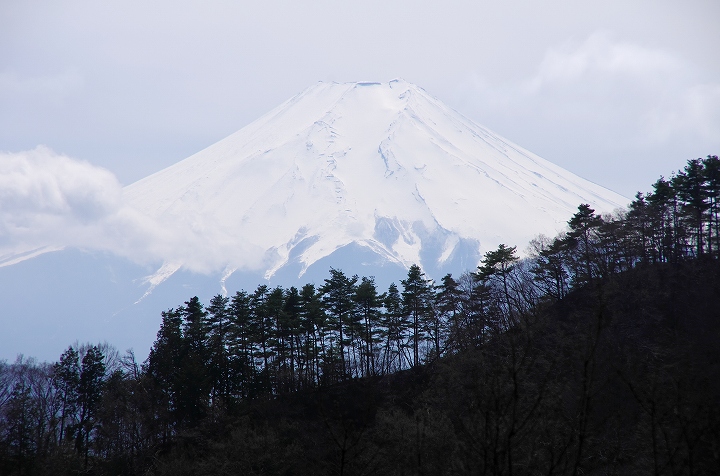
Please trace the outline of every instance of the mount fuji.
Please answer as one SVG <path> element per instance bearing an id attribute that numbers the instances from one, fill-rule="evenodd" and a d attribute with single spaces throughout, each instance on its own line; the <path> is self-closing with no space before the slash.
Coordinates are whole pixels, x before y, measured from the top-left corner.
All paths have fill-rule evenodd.
<path id="1" fill-rule="evenodd" d="M 581 203 L 590 203 L 600 211 L 611 211 L 627 202 L 621 196 L 567 172 L 466 119 L 418 87 L 400 80 L 385 83 L 318 83 L 231 136 L 178 163 L 125 188 L 126 202 L 164 227 L 187 230 L 190 245 L 167 257 L 156 281 L 182 266 L 200 270 L 224 267 L 226 276 L 238 269 L 260 269 L 267 280 L 289 266 L 301 277 L 311 265 L 349 246 L 366 250 L 384 262 L 407 266 L 418 262 L 429 274 L 475 268 L 481 253 L 502 243 L 525 244 L 537 233 L 556 234 Z M 194 246 L 195 240 L 209 239 L 208 247 Z"/>
<path id="2" fill-rule="evenodd" d="M 214 294 L 253 288 L 262 282 L 287 286 L 313 282 L 320 285 L 331 265 L 349 274 L 376 275 L 380 285 L 403 278 L 406 268 L 417 262 L 431 278 L 474 269 L 483 254 L 503 243 L 522 249 L 537 234 L 555 235 L 583 202 L 604 213 L 626 205 L 628 199 L 579 177 L 535 155 L 457 113 L 419 87 L 399 79 L 385 83 L 317 83 L 244 128 L 188 158 L 122 189 L 121 204 L 143 231 L 112 227 L 113 241 L 124 245 L 83 246 L 84 252 L 60 242 L 48 244 L 48 249 L 65 249 L 43 254 L 26 250 L 0 268 L 6 311 L 25 315 L 24 325 L 0 315 L 7 332 L 0 338 L 1 358 L 11 358 L 18 352 L 33 353 L 17 344 L 37 340 L 26 336 L 48 328 L 38 345 L 52 348 L 46 358 L 54 358 L 75 339 L 107 339 L 123 348 L 132 347 L 139 353 L 147 352 L 159 324 L 161 310 L 176 306 L 196 294 L 206 300 Z M 71 304 L 83 299 L 81 310 Z"/>

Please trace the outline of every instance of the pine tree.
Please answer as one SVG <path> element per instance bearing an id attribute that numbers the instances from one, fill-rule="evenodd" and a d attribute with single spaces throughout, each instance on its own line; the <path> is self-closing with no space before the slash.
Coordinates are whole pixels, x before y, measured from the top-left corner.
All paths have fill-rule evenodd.
<path id="1" fill-rule="evenodd" d="M 162 440 L 167 441 L 179 423 L 180 419 L 179 410 L 179 400 L 183 382 L 179 379 L 179 370 L 182 363 L 183 336 L 181 327 L 182 321 L 180 312 L 173 309 L 162 312 L 162 323 L 144 366 L 146 372 L 152 383 L 152 402 Z"/>
<path id="2" fill-rule="evenodd" d="M 684 229 L 681 225 L 679 209 L 680 207 L 677 192 L 669 181 L 662 177 L 653 184 L 653 191 L 646 196 L 650 209 L 650 214 L 652 222 L 654 248 L 658 251 L 658 262 L 676 262 L 684 253 Z"/>
<path id="3" fill-rule="evenodd" d="M 399 370 L 404 367 L 404 360 L 406 360 L 405 349 L 405 337 L 408 327 L 403 315 L 402 304 L 402 297 L 395 283 L 391 283 L 387 291 L 384 296 L 383 304 L 385 311 L 381 317 L 381 326 L 384 330 L 384 336 L 385 344 L 383 354 L 383 363 L 382 368 L 384 373 L 390 373 L 395 370 Z"/>
<path id="4" fill-rule="evenodd" d="M 550 241 L 543 237 L 541 240 L 535 240 L 533 244 L 535 248 L 531 270 L 533 274 L 535 282 L 541 291 L 541 294 L 557 301 L 563 299 L 569 290 L 568 252 L 567 247 L 567 243 L 564 239 L 564 236 L 560 236 Z"/>
<path id="5" fill-rule="evenodd" d="M 568 248 L 571 252 L 575 267 L 574 276 L 577 285 L 592 282 L 596 276 L 595 249 L 596 232 L 602 223 L 602 218 L 594 213 L 594 210 L 588 204 L 582 204 L 578 207 L 578 211 L 568 222 L 569 229 L 565 239 Z"/>
<path id="6" fill-rule="evenodd" d="M 373 278 L 362 277 L 361 282 L 356 287 L 354 299 L 357 305 L 357 315 L 361 318 L 362 334 L 362 348 L 359 350 L 363 360 L 363 374 L 366 376 L 374 374 L 376 369 L 375 354 L 376 356 L 375 347 L 378 340 L 378 326 L 380 315 L 380 310 L 382 306 L 381 296 L 377 293 L 377 289 Z"/>
<path id="7" fill-rule="evenodd" d="M 403 286 L 402 299 L 403 314 L 405 318 L 409 320 L 409 327 L 411 330 L 411 337 L 413 353 L 412 365 L 417 366 L 420 362 L 419 348 L 426 335 L 427 323 L 434 317 L 433 303 L 434 297 L 432 281 L 426 278 L 424 273 L 418 265 L 414 264 L 408 270 L 407 279 L 400 281 Z"/>
<path id="8" fill-rule="evenodd" d="M 78 428 L 76 435 L 76 448 L 84 457 L 84 466 L 87 471 L 90 446 L 90 436 L 94 429 L 96 415 L 102 396 L 105 379 L 106 366 L 104 361 L 105 357 L 97 346 L 92 346 L 87 351 L 82 359 L 78 392 L 79 417 Z"/>
<path id="9" fill-rule="evenodd" d="M 627 227 L 633 252 L 637 256 L 638 260 L 645 263 L 658 261 L 658 256 L 654 249 L 652 241 L 652 225 L 649 205 L 643 193 L 638 192 L 633 201 L 629 204 L 627 213 L 625 216 L 625 223 Z"/>
<path id="10" fill-rule="evenodd" d="M 255 378 L 255 368 L 253 360 L 252 342 L 251 338 L 254 333 L 252 317 L 252 305 L 251 298 L 246 291 L 238 291 L 232 298 L 229 310 L 228 332 L 229 362 L 229 391 L 232 395 L 244 398 L 249 396 L 250 384 Z"/>
<path id="11" fill-rule="evenodd" d="M 679 172 L 671 181 L 671 185 L 676 192 L 681 202 L 681 210 L 686 229 L 693 235 L 695 257 L 703 254 L 705 241 L 704 228 L 705 215 L 711 206 L 708 199 L 703 163 L 701 159 L 689 160 L 683 171 Z"/>
<path id="12" fill-rule="evenodd" d="M 310 386 L 318 382 L 321 374 L 321 358 L 324 358 L 326 351 L 326 336 L 328 331 L 327 320 L 321 299 L 321 295 L 317 293 L 313 284 L 305 284 L 300 292 L 300 324 L 303 336 L 301 346 L 303 350 L 303 359 L 305 371 L 304 385 Z"/>
<path id="13" fill-rule="evenodd" d="M 278 286 L 271 290 L 267 298 L 266 305 L 268 316 L 268 345 L 271 350 L 269 354 L 272 358 L 267 376 L 271 387 L 279 390 L 282 383 L 287 380 L 288 370 L 288 359 L 289 355 L 288 336 L 283 324 L 284 292 L 282 288 Z"/>
<path id="14" fill-rule="evenodd" d="M 511 275 L 519 258 L 515 255 L 516 247 L 509 247 L 504 244 L 500 244 L 497 250 L 487 252 L 482 260 L 477 272 L 477 279 L 482 283 L 491 287 L 491 289 L 500 288 L 501 301 L 504 305 L 503 308 L 503 322 L 500 323 L 502 329 L 507 328 L 514 323 L 517 304 L 514 297 L 511 292 L 510 285 Z"/>
<path id="15" fill-rule="evenodd" d="M 322 300 L 325 311 L 329 317 L 331 326 L 337 331 L 338 337 L 336 345 L 337 345 L 341 370 L 341 377 L 344 378 L 348 372 L 348 361 L 345 350 L 348 343 L 345 330 L 354 311 L 354 305 L 353 296 L 355 292 L 355 287 L 358 277 L 347 278 L 342 271 L 331 268 L 330 271 L 331 277 L 325 280 L 325 284 L 319 289 L 322 296 Z"/>
<path id="16" fill-rule="evenodd" d="M 300 336 L 302 332 L 300 324 L 301 303 L 300 296 L 298 289 L 293 286 L 285 292 L 284 299 L 284 304 L 281 316 L 281 326 L 283 330 L 283 335 L 289 348 L 289 365 L 290 387 L 293 391 L 298 388 L 297 373 L 299 369 L 299 362 Z"/>
<path id="17" fill-rule="evenodd" d="M 267 285 L 259 285 L 255 292 L 251 295 L 251 344 L 253 348 L 254 362 L 256 369 L 254 382 L 253 382 L 251 394 L 256 395 L 266 394 L 270 392 L 272 388 L 271 375 L 271 366 L 273 358 L 275 354 L 272 344 L 274 333 L 274 324 L 269 306 L 269 302 L 270 291 Z"/>
<path id="18" fill-rule="evenodd" d="M 457 338 L 461 331 L 461 315 L 462 311 L 461 296 L 462 294 L 457 281 L 448 273 L 442 279 L 436 290 L 435 305 L 436 312 L 435 325 L 433 330 L 435 346 L 437 355 L 440 355 L 440 342 L 442 337 L 441 333 L 446 333 L 449 340 L 453 342 L 453 347 L 457 342 Z"/>
<path id="19" fill-rule="evenodd" d="M 208 410 L 211 384 L 211 376 L 209 371 L 208 338 L 209 325 L 207 319 L 208 314 L 197 297 L 193 297 L 188 301 L 179 310 L 182 320 L 182 346 L 180 366 L 177 370 L 179 374 L 179 383 L 177 400 L 179 417 L 181 422 L 188 427 L 193 427 L 204 418 Z"/>
<path id="20" fill-rule="evenodd" d="M 229 387 L 230 374 L 228 349 L 229 331 L 229 311 L 228 306 L 230 298 L 220 295 L 216 295 L 211 300 L 207 309 L 209 316 L 207 321 L 208 327 L 208 343 L 207 341 L 211 392 L 213 396 L 213 404 L 220 404 L 216 400 L 223 399 L 223 405 L 227 403 L 230 396 Z"/>
<path id="21" fill-rule="evenodd" d="M 77 352 L 71 345 L 61 356 L 59 362 L 55 363 L 53 367 L 53 384 L 57 391 L 61 400 L 60 415 L 60 425 L 58 437 L 58 445 L 61 445 L 66 437 L 66 427 L 74 425 L 78 401 L 78 397 L 80 380 L 80 372 L 79 357 Z"/>
<path id="22" fill-rule="evenodd" d="M 486 284 L 479 280 L 476 272 L 465 272 L 458 278 L 458 288 L 460 292 L 460 296 L 462 323 L 462 333 L 456 339 L 460 348 L 476 347 L 480 345 L 484 342 L 484 337 L 488 329 L 488 320 L 490 303 L 492 302 L 490 298 L 490 288 Z"/>

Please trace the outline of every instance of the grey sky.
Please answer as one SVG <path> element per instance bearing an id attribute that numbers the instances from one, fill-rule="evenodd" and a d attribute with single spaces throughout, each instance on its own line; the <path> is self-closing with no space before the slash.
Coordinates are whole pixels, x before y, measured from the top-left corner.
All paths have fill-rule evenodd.
<path id="1" fill-rule="evenodd" d="M 678 169 L 689 159 L 720 152 L 720 2 L 709 0 L 661 1 L 610 0 L 602 2 L 564 1 L 384 1 L 142 2 L 45 2 L 6 0 L 0 3 L 0 150 L 15 152 L 44 145 L 58 152 L 111 170 L 124 185 L 182 159 L 237 130 L 317 81 L 389 80 L 398 76 L 417 84 L 463 114 L 537 154 L 584 177 L 628 196 L 645 189 L 658 177 Z"/>

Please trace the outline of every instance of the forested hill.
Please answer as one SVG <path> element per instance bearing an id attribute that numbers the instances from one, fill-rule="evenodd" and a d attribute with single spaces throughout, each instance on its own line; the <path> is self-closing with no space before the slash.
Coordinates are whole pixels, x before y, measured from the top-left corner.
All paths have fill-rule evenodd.
<path id="1" fill-rule="evenodd" d="M 513 247 L 503 245 L 486 254 L 478 269 L 457 278 L 448 275 L 434 283 L 415 265 L 400 284 L 380 293 L 373 281 L 332 270 L 323 285 L 288 289 L 263 287 L 202 303 L 196 298 L 163 313 L 163 322 L 146 363 L 137 363 L 131 354 L 121 356 L 106 346 L 72 346 L 52 365 L 23 359 L 0 366 L 0 474 L 345 474 L 550 474 L 717 474 L 720 454 L 720 159 L 711 157 L 691 161 L 670 179 L 659 179 L 649 194 L 638 194 L 625 213 L 602 218 L 582 204 L 561 236 L 535 239 L 529 259 L 519 261 Z"/>

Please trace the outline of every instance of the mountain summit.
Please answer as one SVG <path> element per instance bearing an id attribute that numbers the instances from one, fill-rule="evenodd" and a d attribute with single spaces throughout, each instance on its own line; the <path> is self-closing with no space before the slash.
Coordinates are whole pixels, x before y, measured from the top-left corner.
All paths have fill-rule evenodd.
<path id="1" fill-rule="evenodd" d="M 181 267 L 203 271 L 224 268 L 226 277 L 236 270 L 254 270 L 269 278 L 284 269 L 292 269 L 296 279 L 317 261 L 349 251 L 405 267 L 417 262 L 430 274 L 475 268 L 482 254 L 501 243 L 524 245 L 538 233 L 553 235 L 561 229 L 580 203 L 589 203 L 599 211 L 610 211 L 627 203 L 625 198 L 575 175 L 531 153 L 457 113 L 419 87 L 399 79 L 388 82 L 320 83 L 312 86 L 239 131 L 184 160 L 124 188 L 125 202 L 164 228 L 188 235 L 184 246 L 167 247 L 163 268 L 153 278 L 157 283 Z"/>

